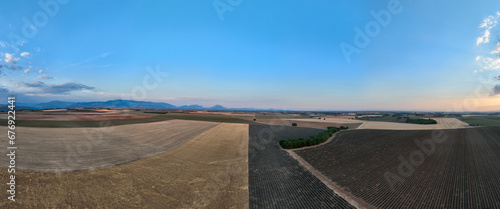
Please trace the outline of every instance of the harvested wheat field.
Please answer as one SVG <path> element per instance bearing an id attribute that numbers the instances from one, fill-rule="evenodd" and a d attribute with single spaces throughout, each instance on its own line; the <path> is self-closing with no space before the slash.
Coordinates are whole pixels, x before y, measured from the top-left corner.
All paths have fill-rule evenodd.
<path id="1" fill-rule="evenodd" d="M 328 118 L 327 116 L 325 120 L 323 117 L 320 119 L 315 118 L 313 119 L 291 119 L 291 121 L 295 121 L 300 122 L 300 121 L 309 122 L 317 122 L 330 123 L 347 124 L 351 124 L 362 123 L 365 121 L 352 119 L 340 118 Z"/>
<path id="2" fill-rule="evenodd" d="M 248 208 L 249 197 L 248 188 L 248 124 L 221 124 L 203 133 L 174 149 L 155 156 L 116 166 L 93 170 L 63 173 L 44 173 L 25 171 L 16 171 L 16 182 L 19 186 L 16 195 L 16 202 L 8 201 L 6 197 L 0 201 L 0 208 Z M 1 179 L 7 179 L 7 172 L 0 172 Z"/>
<path id="3" fill-rule="evenodd" d="M 333 127 L 346 126 L 350 128 L 348 129 L 354 129 L 356 128 L 363 123 L 363 121 L 355 120 L 344 119 L 334 120 L 328 120 L 328 118 L 325 120 L 321 119 L 281 119 L 277 118 L 275 119 L 257 119 L 257 121 L 255 122 L 271 125 L 279 125 L 290 126 L 293 124 L 291 123 L 296 123 L 298 127 L 303 127 L 316 128 L 325 129 L 328 127 Z"/>
<path id="4" fill-rule="evenodd" d="M 396 130 L 418 130 L 441 129 L 448 129 L 465 128 L 470 126 L 468 124 L 455 118 L 432 118 L 437 121 L 437 124 L 424 125 L 420 124 L 401 123 L 391 122 L 367 121 L 360 125 L 357 129 L 373 129 Z"/>
<path id="5" fill-rule="evenodd" d="M 181 145 L 196 136 L 218 125 L 220 123 L 196 121 L 170 120 L 160 122 L 93 128 L 42 128 L 20 127 L 16 128 L 17 137 L 16 144 L 19 148 L 19 155 L 17 161 L 18 168 L 24 170 L 47 172 L 58 172 L 86 170 L 105 167 L 125 163 L 161 153 Z M 5 156 L 8 151 L 5 146 L 8 145 L 6 136 L 0 139 L 0 155 Z M 8 166 L 8 158 L 0 158 L 0 166 Z M 7 133 L 7 127 L 1 127 L 1 131 Z"/>

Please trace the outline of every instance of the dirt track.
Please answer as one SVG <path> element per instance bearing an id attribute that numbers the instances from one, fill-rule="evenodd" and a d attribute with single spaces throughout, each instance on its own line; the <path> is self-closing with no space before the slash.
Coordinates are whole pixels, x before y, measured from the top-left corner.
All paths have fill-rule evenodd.
<path id="1" fill-rule="evenodd" d="M 3 197 L 0 201 L 0 208 L 248 208 L 248 124 L 222 124 L 195 137 L 177 148 L 161 154 L 129 163 L 95 170 L 64 173 L 43 173 L 24 171 L 15 172 L 18 188 L 17 200 L 14 204 Z M 0 172 L 0 176 L 3 181 L 7 180 L 6 172 Z"/>
<path id="2" fill-rule="evenodd" d="M 18 169 L 45 172 L 56 172 L 85 170 L 105 167 L 125 163 L 161 153 L 174 148 L 186 142 L 190 139 L 218 125 L 219 123 L 195 121 L 172 120 L 159 122 L 108 127 L 104 128 L 39 128 L 17 127 L 16 132 L 16 141 L 19 148 L 17 161 Z M 0 155 L 4 156 L 8 151 L 5 147 L 7 143 L 7 137 L 0 137 Z M 8 165 L 7 158 L 0 158 L 0 166 Z M 1 127 L 0 131 L 7 133 L 6 127 Z"/>
<path id="3" fill-rule="evenodd" d="M 280 148 L 278 144 L 279 140 L 295 137 L 306 137 L 317 134 L 322 132 L 322 130 L 302 127 L 257 125 L 250 125 L 249 169 L 250 203 L 250 208 L 338 208 L 355 208 L 331 190 L 317 178 L 301 165 L 284 150 Z"/>
<path id="4" fill-rule="evenodd" d="M 358 198 L 357 198 L 330 180 L 325 176 L 318 171 L 313 167 L 306 161 L 299 156 L 293 151 L 291 150 L 287 150 L 288 153 L 304 167 L 308 170 L 321 181 L 329 188 L 345 200 L 350 204 L 359 209 L 362 209 L 375 208 L 364 201 Z"/>

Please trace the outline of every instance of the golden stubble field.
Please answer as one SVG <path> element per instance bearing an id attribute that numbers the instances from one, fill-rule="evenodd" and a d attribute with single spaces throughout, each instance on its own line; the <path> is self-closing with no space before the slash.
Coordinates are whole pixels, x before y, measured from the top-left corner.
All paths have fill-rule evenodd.
<path id="1" fill-rule="evenodd" d="M 373 129 L 396 130 L 418 130 L 441 129 L 448 129 L 465 128 L 470 126 L 468 124 L 455 118 L 432 118 L 437 121 L 437 124 L 425 125 L 419 124 L 401 123 L 393 122 L 373 121 L 355 120 L 340 118 L 326 118 L 326 120 L 320 119 L 289 119 L 286 123 L 296 122 L 300 126 L 318 128 L 323 128 L 327 126 L 341 126 L 339 125 L 347 126 L 351 129 Z"/>
<path id="2" fill-rule="evenodd" d="M 229 124 L 223 123 L 198 135 L 176 148 L 154 156 L 115 166 L 92 170 L 61 173 L 48 173 L 25 171 L 16 171 L 16 177 L 17 190 L 15 203 L 7 200 L 7 193 L 0 203 L 0 208 L 248 208 L 248 124 Z M 8 177 L 5 167 L 5 172 L 0 172 L 0 178 L 7 183 Z"/>
<path id="3" fill-rule="evenodd" d="M 364 122 L 363 124 L 358 127 L 358 129 L 373 129 L 396 130 L 418 130 L 441 129 L 450 129 L 465 128 L 470 126 L 468 124 L 455 118 L 432 118 L 437 121 L 437 124 L 424 125 L 420 124 L 398 123 L 390 122 L 368 121 Z"/>
<path id="4" fill-rule="evenodd" d="M 281 125 L 290 126 L 294 123 L 298 124 L 299 127 L 306 127 L 324 129 L 328 127 L 335 127 L 346 126 L 350 129 L 355 129 L 364 122 L 363 121 L 357 120 L 352 120 L 340 118 L 339 119 L 335 118 L 326 118 L 326 120 L 322 119 L 287 119 L 274 118 L 270 119 L 258 119 L 256 122 L 264 124 L 277 125 Z"/>
<path id="5" fill-rule="evenodd" d="M 19 148 L 19 155 L 17 160 L 18 168 L 25 170 L 44 172 L 77 171 L 101 168 L 129 162 L 161 153 L 181 145 L 196 136 L 218 125 L 220 123 L 199 121 L 171 120 L 158 122 L 94 128 L 44 128 L 16 127 L 16 144 Z M 0 155 L 4 156 L 7 152 L 7 137 L 0 137 Z M 8 165 L 8 158 L 0 158 L 0 166 Z M 7 127 L 0 127 L 0 131 L 7 133 Z"/>

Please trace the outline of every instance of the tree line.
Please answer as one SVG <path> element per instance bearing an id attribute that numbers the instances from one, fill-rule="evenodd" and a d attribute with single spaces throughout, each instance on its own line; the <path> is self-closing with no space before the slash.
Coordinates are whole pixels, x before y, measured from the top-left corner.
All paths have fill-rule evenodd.
<path id="1" fill-rule="evenodd" d="M 406 121 L 406 123 L 421 124 L 437 124 L 437 121 L 433 119 L 429 118 L 430 119 L 414 119 L 408 118 Z"/>
<path id="2" fill-rule="evenodd" d="M 339 127 L 329 127 L 324 131 L 316 135 L 304 138 L 286 139 L 279 142 L 280 146 L 285 149 L 290 149 L 301 148 L 303 147 L 316 145 L 322 143 L 326 141 L 335 133 L 339 131 L 344 129 L 348 129 L 348 127 L 342 126 Z"/>

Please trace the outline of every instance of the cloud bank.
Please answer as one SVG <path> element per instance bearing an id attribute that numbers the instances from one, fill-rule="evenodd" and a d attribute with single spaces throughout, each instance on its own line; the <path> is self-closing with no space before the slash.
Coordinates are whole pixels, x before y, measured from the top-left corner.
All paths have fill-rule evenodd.
<path id="1" fill-rule="evenodd" d="M 493 96 L 495 96 L 500 95 L 500 84 L 496 84 L 498 85 L 495 85 L 495 87 L 493 87 L 491 94 Z"/>
<path id="2" fill-rule="evenodd" d="M 25 89 L 26 89 L 26 93 L 35 94 L 69 94 L 70 92 L 77 91 L 88 90 L 92 90 L 95 88 L 83 84 L 74 82 L 70 82 L 59 84 L 46 84 L 43 82 L 37 81 L 33 81 L 35 82 L 28 83 L 24 82 L 20 82 L 19 85 Z"/>

